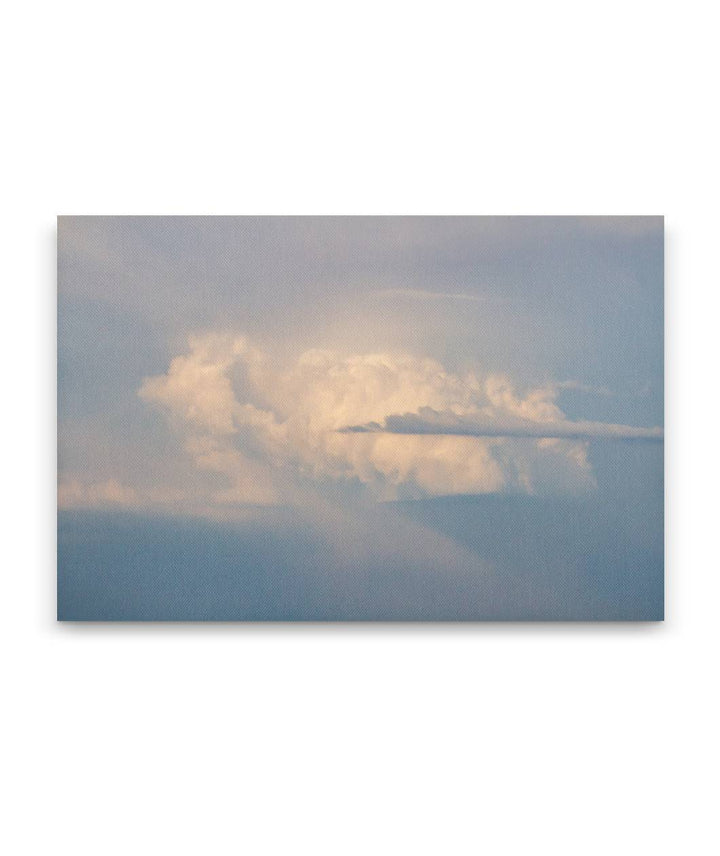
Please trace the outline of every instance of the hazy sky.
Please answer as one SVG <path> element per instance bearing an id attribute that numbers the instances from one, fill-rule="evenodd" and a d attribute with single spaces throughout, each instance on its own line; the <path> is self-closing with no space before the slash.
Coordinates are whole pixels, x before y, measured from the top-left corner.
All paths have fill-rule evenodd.
<path id="1" fill-rule="evenodd" d="M 59 505 L 64 511 L 193 519 L 233 528 L 237 573 L 245 579 L 251 565 L 278 566 L 278 556 L 257 559 L 257 528 L 243 538 L 238 527 L 260 527 L 260 541 L 294 545 L 300 530 L 316 540 L 311 583 L 301 562 L 289 564 L 279 587 L 302 581 L 293 610 L 283 612 L 272 592 L 249 605 L 235 599 L 235 617 L 372 617 L 390 588 L 403 592 L 396 609 L 416 597 L 407 617 L 484 617 L 535 614 L 589 615 L 598 602 L 581 534 L 569 547 L 557 517 L 558 502 L 603 509 L 604 533 L 587 533 L 597 557 L 615 538 L 608 509 L 634 508 L 637 519 L 623 555 L 607 554 L 605 563 L 644 568 L 635 587 L 614 577 L 611 588 L 638 612 L 650 597 L 654 614 L 661 608 L 663 360 L 663 227 L 661 218 L 158 218 L 64 217 L 59 219 Z M 552 511 L 555 542 L 534 538 L 542 556 L 529 552 L 523 536 Z M 68 567 L 80 568 L 86 555 L 67 534 L 60 541 Z M 603 591 L 599 617 L 629 617 L 619 601 Z M 197 554 L 198 528 L 182 578 L 207 561 Z M 353 592 L 335 578 L 345 568 L 354 580 L 373 579 Z M 502 550 L 516 531 L 516 556 Z"/>

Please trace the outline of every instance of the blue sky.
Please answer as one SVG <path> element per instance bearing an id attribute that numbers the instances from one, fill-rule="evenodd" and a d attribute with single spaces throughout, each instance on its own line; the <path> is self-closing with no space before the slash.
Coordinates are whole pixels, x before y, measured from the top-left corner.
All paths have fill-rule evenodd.
<path id="1" fill-rule="evenodd" d="M 662 610 L 663 232 L 662 218 L 226 218 L 59 218 L 58 348 L 60 559 L 60 612 L 67 617 L 102 617 L 408 618 L 658 618 Z M 155 560 L 124 567 L 122 538 L 150 538 L 144 558 L 162 553 L 169 518 L 184 528 L 186 549 L 169 568 Z M 178 603 L 172 579 L 185 580 L 179 613 L 142 599 L 127 613 L 127 587 L 139 573 Z M 190 582 L 212 565 L 217 596 L 233 610 L 200 603 Z M 222 560 L 207 557 L 208 531 L 234 545 Z M 296 590 L 291 608 L 279 595 Z M 309 560 L 299 545 L 313 543 Z"/>

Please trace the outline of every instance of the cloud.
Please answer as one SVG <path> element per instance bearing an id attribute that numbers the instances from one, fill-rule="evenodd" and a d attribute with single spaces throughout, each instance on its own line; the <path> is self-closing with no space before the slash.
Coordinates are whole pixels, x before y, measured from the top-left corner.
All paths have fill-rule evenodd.
<path id="1" fill-rule="evenodd" d="M 218 505 L 243 503 L 255 505 L 273 504 L 279 498 L 267 467 L 244 454 L 234 441 L 244 412 L 236 400 L 230 375 L 233 367 L 240 361 L 249 365 L 259 358 L 259 353 L 253 349 L 243 337 L 209 336 L 189 338 L 190 353 L 172 360 L 167 374 L 145 379 L 138 395 L 163 409 L 178 433 L 184 438 L 183 450 L 193 458 L 197 469 L 224 476 L 224 485 L 209 494 L 210 501 Z"/>
<path id="2" fill-rule="evenodd" d="M 133 507 L 138 504 L 137 492 L 131 487 L 122 484 L 113 478 L 103 482 L 84 484 L 75 478 L 58 484 L 58 506 L 62 508 L 76 508 L 102 506 Z"/>
<path id="3" fill-rule="evenodd" d="M 145 379 L 138 395 L 165 413 L 185 453 L 193 459 L 196 469 L 208 473 L 208 500 L 212 505 L 300 503 L 307 487 L 339 485 L 348 490 L 365 490 L 378 500 L 500 491 L 586 490 L 595 484 L 587 453 L 588 431 L 568 430 L 569 423 L 556 403 L 557 387 L 550 385 L 520 394 L 506 377 L 450 372 L 436 360 L 401 352 L 343 354 L 333 350 L 311 349 L 279 365 L 269 349 L 261 350 L 242 336 L 211 334 L 190 338 L 188 352 L 173 359 L 166 374 Z M 519 436 L 535 438 L 532 444 L 516 442 Z M 479 419 L 485 419 L 485 431 L 475 431 Z M 511 423 L 515 431 L 499 430 Z"/>
<path id="4" fill-rule="evenodd" d="M 602 440 L 663 442 L 663 430 L 658 427 L 648 428 L 589 421 L 573 421 L 562 419 L 533 420 L 512 415 L 482 411 L 460 415 L 447 410 L 440 412 L 428 407 L 423 407 L 416 413 L 392 414 L 386 417 L 383 424 L 372 422 L 362 425 L 347 426 L 340 430 L 344 433 L 386 433 L 404 435 L 437 435 L 450 436 L 579 440 Z"/>
<path id="5" fill-rule="evenodd" d="M 188 508 L 188 495 L 185 491 L 169 487 L 159 486 L 151 488 L 137 488 L 120 482 L 114 478 L 95 482 L 85 482 L 78 478 L 66 478 L 59 483 L 57 496 L 58 507 L 62 509 L 101 508 L 119 508 L 132 510 L 156 507 L 176 508 Z"/>

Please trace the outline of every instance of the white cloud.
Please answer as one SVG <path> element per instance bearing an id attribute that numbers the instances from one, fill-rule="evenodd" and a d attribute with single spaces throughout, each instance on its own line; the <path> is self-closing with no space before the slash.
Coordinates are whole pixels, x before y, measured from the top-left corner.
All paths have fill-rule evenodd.
<path id="1" fill-rule="evenodd" d="M 409 437 L 393 430 L 393 419 L 427 419 L 430 413 L 464 426 L 465 420 L 486 419 L 497 425 L 511 421 L 517 426 L 570 424 L 555 402 L 558 388 L 551 385 L 520 394 L 506 377 L 449 372 L 438 361 L 405 353 L 342 354 L 332 350 L 310 349 L 288 365 L 276 366 L 270 354 L 251 345 L 244 337 L 212 335 L 191 338 L 189 353 L 175 358 L 166 374 L 144 380 L 139 396 L 163 409 L 183 439 L 183 446 L 198 468 L 223 479 L 209 494 L 212 504 L 292 502 L 302 484 L 331 481 L 361 483 L 379 500 L 413 496 L 504 491 L 581 490 L 594 485 L 585 435 L 525 431 L 535 440 L 520 442 L 500 436 L 473 436 L 470 431 L 412 431 Z M 375 430 L 344 431 L 349 426 L 365 426 L 375 422 Z"/>

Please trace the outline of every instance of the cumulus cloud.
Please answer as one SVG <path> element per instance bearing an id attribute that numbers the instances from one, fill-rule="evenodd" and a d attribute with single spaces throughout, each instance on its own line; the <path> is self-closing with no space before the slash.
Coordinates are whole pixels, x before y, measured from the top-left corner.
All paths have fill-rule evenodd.
<path id="1" fill-rule="evenodd" d="M 556 403 L 558 387 L 550 385 L 520 393 L 507 378 L 449 371 L 437 360 L 406 353 L 343 354 L 332 350 L 312 349 L 279 366 L 270 351 L 260 349 L 241 336 L 211 334 L 191 338 L 188 352 L 173 359 L 166 374 L 146 379 L 139 392 L 142 399 L 162 409 L 197 468 L 220 480 L 209 493 L 215 505 L 293 503 L 303 486 L 330 483 L 361 486 L 378 499 L 508 491 L 583 490 L 595 485 L 587 455 L 587 440 L 601 432 L 623 427 L 569 422 Z"/>
<path id="2" fill-rule="evenodd" d="M 146 378 L 139 392 L 141 398 L 162 408 L 184 440 L 184 451 L 192 457 L 198 469 L 224 476 L 224 485 L 210 494 L 210 501 L 221 505 L 226 503 L 271 504 L 278 500 L 278 495 L 267 467 L 244 454 L 235 441 L 242 415 L 242 407 L 236 399 L 231 378 L 231 371 L 240 362 L 250 365 L 261 356 L 242 337 L 206 336 L 190 338 L 190 353 L 173 359 L 166 375 Z"/>

